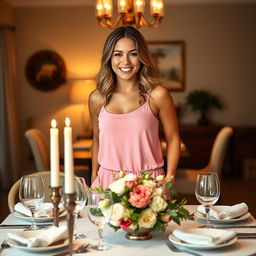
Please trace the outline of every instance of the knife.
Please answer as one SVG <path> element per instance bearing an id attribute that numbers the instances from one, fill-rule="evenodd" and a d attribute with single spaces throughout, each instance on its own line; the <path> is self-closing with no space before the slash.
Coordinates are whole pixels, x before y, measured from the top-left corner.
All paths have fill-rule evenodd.
<path id="1" fill-rule="evenodd" d="M 31 226 L 28 224 L 1 224 L 0 227 L 0 229 L 4 229 L 5 227 L 5 229 L 10 228 L 26 228 Z M 35 224 L 39 227 L 48 227 L 52 226 L 52 224 Z"/>
<path id="2" fill-rule="evenodd" d="M 256 228 L 256 225 L 249 225 L 251 226 L 247 225 L 249 226 L 245 225 L 227 225 L 223 226 L 219 225 L 218 226 L 214 225 L 211 225 L 211 228 L 222 229 L 237 228 Z M 206 226 L 204 225 L 202 226 L 200 226 L 200 228 L 204 228 Z"/>

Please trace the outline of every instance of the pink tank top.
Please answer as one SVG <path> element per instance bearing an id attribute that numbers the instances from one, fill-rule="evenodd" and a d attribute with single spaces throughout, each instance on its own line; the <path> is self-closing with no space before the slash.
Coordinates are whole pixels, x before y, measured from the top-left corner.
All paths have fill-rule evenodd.
<path id="1" fill-rule="evenodd" d="M 149 103 L 149 99 L 148 96 L 146 102 L 140 107 L 134 111 L 123 114 L 115 114 L 107 111 L 103 105 L 99 115 L 99 146 L 98 161 L 101 167 L 111 170 L 118 171 L 122 170 L 125 171 L 136 171 L 151 170 L 162 167 L 164 163 L 162 153 L 158 132 L 159 122 L 152 112 Z"/>

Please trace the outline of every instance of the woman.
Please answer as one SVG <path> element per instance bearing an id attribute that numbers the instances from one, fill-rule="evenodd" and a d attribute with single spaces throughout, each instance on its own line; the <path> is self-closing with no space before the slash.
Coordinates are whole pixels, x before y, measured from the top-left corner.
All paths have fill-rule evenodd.
<path id="1" fill-rule="evenodd" d="M 97 76 L 97 89 L 91 93 L 89 100 L 89 107 L 93 131 L 92 160 L 92 188 L 101 185 L 106 189 L 113 181 L 113 176 L 118 176 L 118 172 L 122 170 L 126 173 L 133 173 L 137 175 L 144 170 L 149 170 L 154 178 L 159 175 L 164 175 L 163 167 L 164 163 L 161 148 L 158 132 L 159 120 L 162 124 L 167 144 L 167 161 L 166 180 L 173 181 L 180 154 L 180 141 L 178 131 L 178 127 L 174 105 L 171 97 L 167 89 L 160 85 L 153 84 L 152 75 L 153 67 L 145 40 L 139 31 L 132 27 L 120 27 L 111 32 L 106 40 L 103 51 L 100 70 Z"/>

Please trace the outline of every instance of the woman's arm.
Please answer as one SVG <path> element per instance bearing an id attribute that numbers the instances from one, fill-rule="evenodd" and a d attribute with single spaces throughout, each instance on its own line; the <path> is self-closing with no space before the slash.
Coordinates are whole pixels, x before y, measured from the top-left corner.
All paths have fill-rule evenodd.
<path id="1" fill-rule="evenodd" d="M 160 120 L 163 127 L 165 137 L 167 145 L 167 165 L 166 178 L 173 180 L 175 176 L 176 169 L 179 161 L 180 153 L 180 141 L 178 128 L 178 124 L 176 116 L 176 112 L 172 98 L 169 92 L 165 87 L 161 86 L 156 86 L 152 91 L 151 96 L 153 101 L 153 105 L 157 107 L 158 111 L 158 115 Z"/>
<path id="2" fill-rule="evenodd" d="M 96 179 L 98 170 L 99 168 L 98 160 L 99 142 L 99 136 L 98 117 L 99 113 L 102 102 L 102 98 L 97 90 L 95 90 L 90 94 L 89 99 L 89 108 L 90 116 L 92 127 L 93 134 L 92 151 L 92 170 L 91 183 Z"/>

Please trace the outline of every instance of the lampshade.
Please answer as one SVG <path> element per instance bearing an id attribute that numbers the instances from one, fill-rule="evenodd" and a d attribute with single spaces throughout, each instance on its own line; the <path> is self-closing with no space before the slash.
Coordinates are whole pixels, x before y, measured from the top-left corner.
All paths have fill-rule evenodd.
<path id="1" fill-rule="evenodd" d="M 74 104 L 86 104 L 88 101 L 89 94 L 96 88 L 96 84 L 95 80 L 91 79 L 76 79 L 78 80 L 74 80 L 74 81 L 72 84 L 70 96 L 70 102 Z"/>

